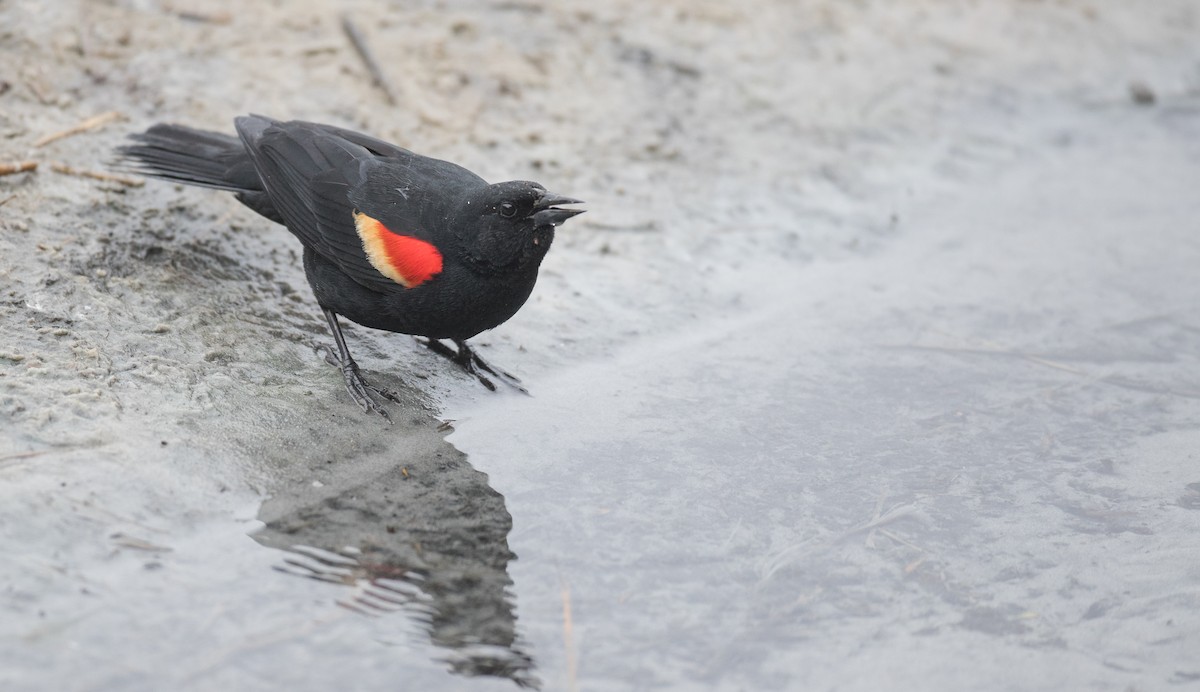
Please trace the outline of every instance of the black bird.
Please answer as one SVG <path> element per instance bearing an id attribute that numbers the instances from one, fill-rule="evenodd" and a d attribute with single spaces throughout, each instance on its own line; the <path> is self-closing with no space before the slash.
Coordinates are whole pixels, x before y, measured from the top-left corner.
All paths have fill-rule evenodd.
<path id="1" fill-rule="evenodd" d="M 397 394 L 366 382 L 350 353 L 337 320 L 340 315 L 366 327 L 426 337 L 432 350 L 455 361 L 490 389 L 496 388 L 485 373 L 519 386 L 513 377 L 487 364 L 465 341 L 510 319 L 528 299 L 557 226 L 583 210 L 558 208 L 580 201 L 550 193 L 537 182 L 514 181 L 491 184 L 457 164 L 423 156 L 367 135 L 327 125 L 249 115 L 234 120 L 239 137 L 172 124 L 157 124 L 117 151 L 139 172 L 161 179 L 234 192 L 238 200 L 266 218 L 285 225 L 303 244 L 305 273 L 338 347 L 336 356 L 326 347 L 326 360 L 340 368 L 350 395 L 365 410 L 389 416 L 367 390 L 397 402 Z M 457 351 L 440 342 L 452 340 Z"/>

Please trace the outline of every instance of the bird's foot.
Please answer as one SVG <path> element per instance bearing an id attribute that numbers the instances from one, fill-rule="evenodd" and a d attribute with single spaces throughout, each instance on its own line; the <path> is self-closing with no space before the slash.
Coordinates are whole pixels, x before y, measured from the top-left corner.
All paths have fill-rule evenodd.
<path id="1" fill-rule="evenodd" d="M 355 402 L 367 413 L 373 412 L 379 414 L 390 423 L 392 422 L 390 415 L 385 408 L 378 403 L 370 396 L 371 391 L 386 399 L 396 403 L 402 402 L 398 394 L 392 390 L 371 384 L 363 377 L 356 362 L 351 358 L 340 359 L 333 349 L 323 343 L 319 348 L 324 354 L 326 362 L 336 367 L 341 371 L 347 391 Z"/>
<path id="2" fill-rule="evenodd" d="M 467 372 L 473 375 L 487 388 L 492 391 L 496 391 L 497 387 L 485 373 L 489 374 L 502 381 L 509 386 L 525 394 L 529 394 L 528 390 L 520 384 L 520 380 L 514 376 L 489 364 L 463 340 L 453 340 L 457 348 L 457 352 L 438 340 L 430 338 L 424 343 L 432 351 L 456 363 Z"/>

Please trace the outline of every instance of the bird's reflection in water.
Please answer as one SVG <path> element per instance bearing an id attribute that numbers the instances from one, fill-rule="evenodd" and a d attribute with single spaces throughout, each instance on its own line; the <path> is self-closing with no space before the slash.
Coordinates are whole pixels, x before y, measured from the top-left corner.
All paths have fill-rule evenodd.
<path id="1" fill-rule="evenodd" d="M 342 488 L 322 487 L 315 491 L 309 483 L 292 498 L 276 496 L 259 514 L 267 526 L 254 537 L 262 544 L 291 551 L 280 570 L 309 578 L 347 585 L 354 590 L 338 600 L 342 606 L 368 616 L 387 616 L 400 611 L 421 622 L 435 645 L 450 652 L 445 659 L 454 673 L 470 676 L 496 676 L 510 679 L 523 687 L 539 688 L 532 660 L 518 636 L 507 565 L 515 557 L 506 543 L 512 521 L 502 496 L 488 485 L 487 476 L 471 467 L 464 457 L 447 446 L 446 454 L 433 454 L 359 474 Z"/>

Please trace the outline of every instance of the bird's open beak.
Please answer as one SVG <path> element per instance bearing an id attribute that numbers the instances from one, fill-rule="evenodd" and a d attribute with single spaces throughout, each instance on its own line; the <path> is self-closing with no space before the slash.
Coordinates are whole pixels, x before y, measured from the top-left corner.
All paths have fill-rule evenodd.
<path id="1" fill-rule="evenodd" d="M 560 225 L 568 219 L 586 211 L 579 209 L 559 209 L 556 205 L 577 204 L 583 203 L 581 201 L 547 192 L 535 203 L 532 218 L 537 226 L 555 226 Z"/>

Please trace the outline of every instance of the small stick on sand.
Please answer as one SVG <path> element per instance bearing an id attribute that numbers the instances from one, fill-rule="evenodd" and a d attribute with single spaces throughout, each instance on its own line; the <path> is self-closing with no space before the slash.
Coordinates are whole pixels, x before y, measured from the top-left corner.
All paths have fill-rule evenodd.
<path id="1" fill-rule="evenodd" d="M 566 667 L 568 690 L 574 692 L 578 689 L 577 678 L 577 666 L 573 636 L 573 625 L 570 587 L 560 575 L 561 592 L 563 616 L 563 637 L 566 659 Z"/>
<path id="2" fill-rule="evenodd" d="M 89 118 L 66 130 L 48 135 L 41 138 L 34 142 L 34 146 L 39 148 L 57 140 L 98 128 L 104 125 L 124 117 L 121 113 L 114 111 L 111 111 Z"/>
<path id="3" fill-rule="evenodd" d="M 171 8 L 170 11 L 182 20 L 223 25 L 231 24 L 233 16 L 229 12 L 219 11 L 208 12 L 192 9 L 187 9 Z"/>
<path id="4" fill-rule="evenodd" d="M 3 456 L 0 456 L 0 462 L 5 462 L 9 461 L 34 457 L 49 453 L 55 450 L 51 449 L 43 449 L 16 453 Z"/>
<path id="5" fill-rule="evenodd" d="M 24 172 L 33 171 L 37 170 L 38 164 L 36 161 L 22 161 L 13 163 L 0 163 L 0 176 L 12 175 Z"/>
<path id="6" fill-rule="evenodd" d="M 342 28 L 366 67 L 372 79 L 374 85 L 378 87 L 384 94 L 388 103 L 392 105 L 396 103 L 394 93 L 369 49 L 362 34 L 347 12 L 341 15 Z"/>
<path id="7" fill-rule="evenodd" d="M 103 181 L 115 182 L 130 187 L 139 187 L 143 186 L 145 181 L 142 179 L 104 172 L 78 169 L 68 165 L 60 163 L 51 163 L 50 168 L 56 172 L 68 175 L 90 178 Z"/>

